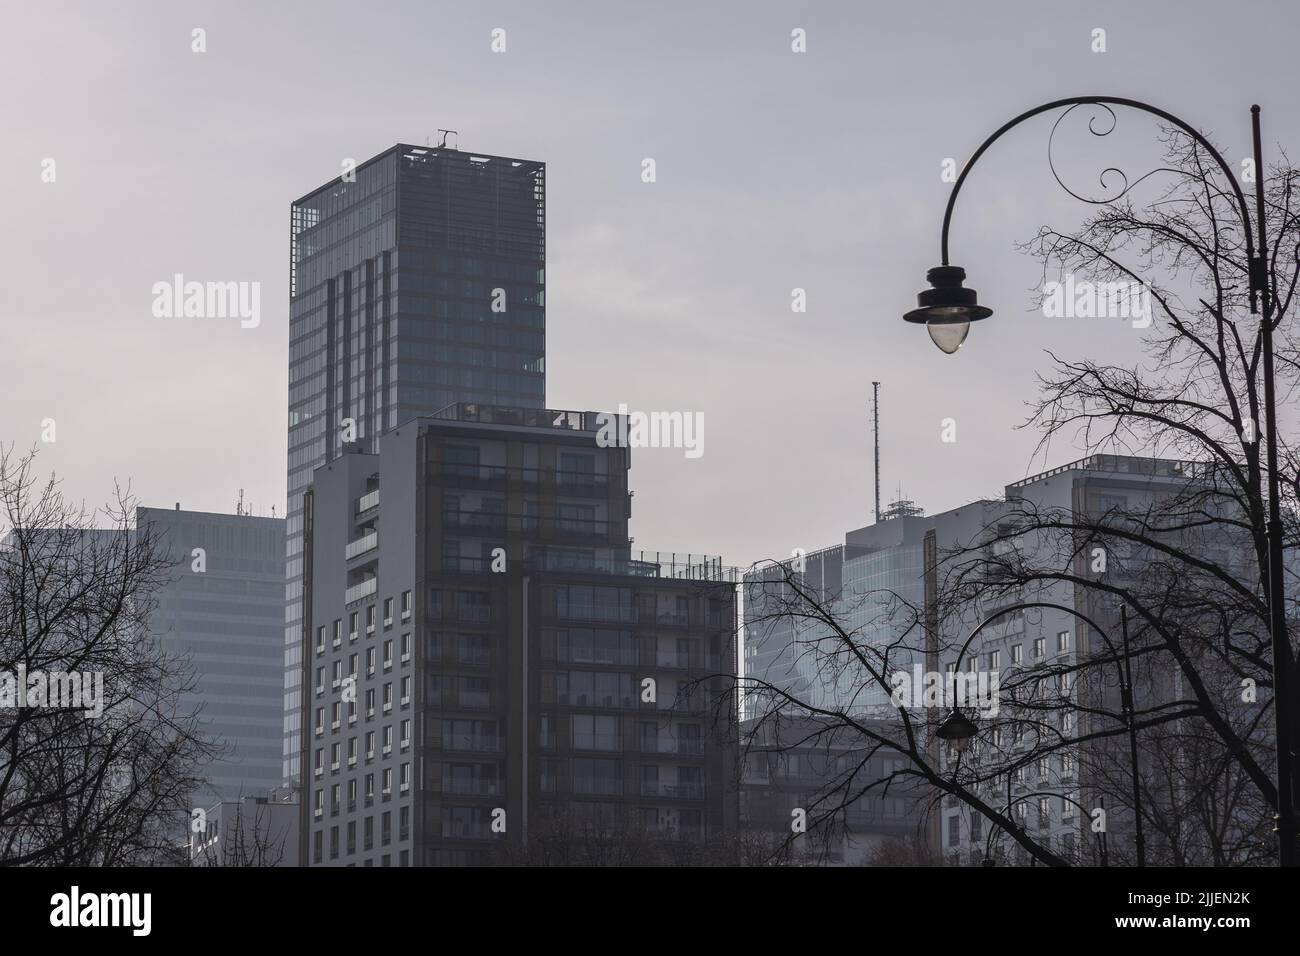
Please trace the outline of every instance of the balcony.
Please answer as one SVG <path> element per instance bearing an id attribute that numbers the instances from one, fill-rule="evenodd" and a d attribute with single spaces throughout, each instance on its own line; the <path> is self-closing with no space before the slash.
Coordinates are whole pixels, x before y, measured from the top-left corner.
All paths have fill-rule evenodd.
<path id="1" fill-rule="evenodd" d="M 345 605 L 354 603 L 377 594 L 377 577 L 371 577 L 360 583 L 347 588 L 345 594 Z"/>
<path id="2" fill-rule="evenodd" d="M 377 532 L 371 531 L 360 538 L 348 543 L 345 548 L 345 559 L 350 561 L 361 556 L 377 550 L 378 544 Z"/>
<path id="3" fill-rule="evenodd" d="M 502 512 L 457 510 L 445 509 L 442 513 L 442 522 L 444 529 L 463 531 L 481 531 L 504 532 L 507 526 L 507 515 Z"/>
<path id="4" fill-rule="evenodd" d="M 704 795 L 704 787 L 702 783 L 674 783 L 642 780 L 640 787 L 641 796 L 664 797 L 678 799 L 702 799 Z"/>
<path id="5" fill-rule="evenodd" d="M 703 742 L 699 739 L 660 737 L 658 738 L 646 738 L 641 741 L 641 749 L 642 753 L 698 756 L 703 754 Z"/>
<path id="6" fill-rule="evenodd" d="M 506 467 L 450 462 L 439 462 L 436 466 L 436 476 L 446 485 L 469 487 L 501 487 L 505 484 L 507 472 Z"/>
<path id="7" fill-rule="evenodd" d="M 379 489 L 376 488 L 362 496 L 358 499 L 357 506 L 357 515 L 363 514 L 378 507 L 379 503 Z"/>

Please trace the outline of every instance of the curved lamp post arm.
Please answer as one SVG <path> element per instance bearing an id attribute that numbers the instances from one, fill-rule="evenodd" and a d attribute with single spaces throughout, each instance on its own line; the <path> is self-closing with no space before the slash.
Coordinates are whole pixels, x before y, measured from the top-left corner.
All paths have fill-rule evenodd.
<path id="1" fill-rule="evenodd" d="M 1008 613 L 1034 608 L 1043 608 L 1052 609 L 1068 613 L 1082 620 L 1101 635 L 1116 662 L 1120 661 L 1120 656 L 1106 633 L 1091 618 L 1074 608 L 1064 605 L 1051 602 L 1020 602 L 997 610 L 978 623 L 962 647 L 956 662 L 955 670 L 960 671 L 963 657 L 973 641 L 984 628 Z M 1121 686 L 1123 681 L 1121 673 Z"/>
<path id="2" fill-rule="evenodd" d="M 1166 111 L 1145 102 L 1127 98 L 1103 96 L 1076 96 L 1052 101 L 1026 111 L 1007 122 L 987 138 L 967 161 L 954 184 L 946 206 L 941 233 L 941 260 L 944 267 L 949 265 L 949 233 L 952 214 L 961 188 L 974 165 L 989 147 L 1008 131 L 1030 118 L 1057 108 L 1087 105 L 1119 106 L 1132 108 L 1155 116 L 1173 125 L 1194 139 L 1217 163 L 1230 183 L 1239 207 L 1250 267 L 1250 305 L 1252 314 L 1256 311 L 1256 296 L 1258 280 L 1256 273 L 1254 239 L 1252 233 L 1252 222 L 1247 202 L 1231 166 L 1204 135 L 1184 121 Z"/>

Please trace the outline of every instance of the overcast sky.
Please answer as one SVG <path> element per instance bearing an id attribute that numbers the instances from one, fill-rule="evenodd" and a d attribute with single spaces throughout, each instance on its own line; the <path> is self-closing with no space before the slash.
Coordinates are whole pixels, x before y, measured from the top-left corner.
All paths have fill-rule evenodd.
<path id="1" fill-rule="evenodd" d="M 38 444 L 43 418 L 56 420 L 56 443 L 42 445 L 41 467 L 58 471 L 72 497 L 100 503 L 120 478 L 148 505 L 232 512 L 240 487 L 259 513 L 284 512 L 289 202 L 338 174 L 343 157 L 366 158 L 399 141 L 422 143 L 440 127 L 458 129 L 461 149 L 544 160 L 548 164 L 547 405 L 558 408 L 702 411 L 706 419 L 703 457 L 663 449 L 633 452 L 636 547 L 710 552 L 736 564 L 830 545 L 871 517 L 870 381 L 882 381 L 882 480 L 933 513 L 1000 490 L 1006 483 L 1079 456 L 1062 445 L 1047 462 L 1030 460 L 1035 436 L 1017 429 L 1045 350 L 1136 359 L 1139 335 L 1122 321 L 1049 320 L 1030 310 L 1038 268 L 1013 247 L 1043 222 L 1070 227 L 1087 209 L 1064 199 L 1045 165 L 1048 119 L 1023 127 L 985 156 L 954 217 L 953 257 L 996 313 L 950 358 L 902 318 L 938 257 L 945 157 L 962 162 L 987 134 L 1020 110 L 1063 95 L 1110 94 L 1149 100 L 1201 126 L 1234 158 L 1249 152 L 1249 104 L 1263 105 L 1265 149 L 1300 144 L 1294 49 L 1300 18 L 1293 3 L 817 2 L 231 3 L 6 3 L 0 53 L 3 116 L 0 317 L 0 441 Z M 261 324 L 153 317 L 151 285 L 178 272 L 196 280 L 261 282 Z M 1135 113 L 1120 117 L 1125 132 L 1148 140 L 1155 128 Z M 958 442 L 940 442 L 940 421 L 956 418 Z M 807 313 L 791 312 L 791 289 L 806 289 Z M 643 158 L 656 159 L 657 183 L 641 182 Z M 190 52 L 193 28 L 206 30 L 207 52 Z M 792 29 L 806 30 L 807 53 L 791 52 Z M 492 29 L 506 30 L 506 53 L 490 51 Z M 1105 29 L 1107 53 L 1091 52 L 1093 29 Z M 55 159 L 56 182 L 41 182 L 43 159 Z"/>

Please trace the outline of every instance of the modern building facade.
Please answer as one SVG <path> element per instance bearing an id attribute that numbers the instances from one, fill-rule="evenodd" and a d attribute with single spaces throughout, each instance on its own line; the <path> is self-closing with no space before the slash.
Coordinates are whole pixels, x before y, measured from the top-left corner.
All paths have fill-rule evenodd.
<path id="1" fill-rule="evenodd" d="M 740 825 L 745 832 L 765 836 L 765 844 L 791 862 L 849 866 L 870 865 L 885 842 L 894 841 L 929 854 L 938 850 L 937 817 L 929 811 L 934 791 L 905 775 L 911 761 L 903 753 L 882 747 L 865 758 L 860 735 L 834 732 L 808 719 L 788 721 L 770 719 L 742 722 L 740 737 L 744 744 L 740 798 Z M 895 731 L 887 722 L 868 721 L 886 735 Z M 802 811 L 800 833 L 793 828 L 795 815 Z"/>
<path id="2" fill-rule="evenodd" d="M 201 808 L 203 814 L 192 817 L 188 861 L 193 866 L 291 867 L 298 863 L 299 806 L 290 793 L 272 792 L 265 796 L 223 801 Z"/>
<path id="3" fill-rule="evenodd" d="M 305 497 L 304 625 L 311 641 L 303 666 L 302 759 L 306 774 L 302 852 L 305 865 L 475 865 L 522 859 L 530 837 L 561 823 L 575 833 L 628 828 L 668 840 L 704 841 L 735 826 L 735 724 L 712 707 L 734 673 L 735 587 L 716 560 L 633 558 L 629 536 L 628 448 L 598 445 L 598 414 L 461 404 L 389 430 L 374 453 L 357 446 L 317 470 Z"/>
<path id="4" fill-rule="evenodd" d="M 179 700 L 182 712 L 199 711 L 202 732 L 222 749 L 206 771 L 206 787 L 194 797 L 193 806 L 248 797 L 262 797 L 279 784 L 281 772 L 283 684 L 283 559 L 285 520 L 276 518 L 173 509 L 140 507 L 136 513 L 136 529 L 147 529 L 172 568 L 169 581 L 157 591 L 149 626 L 154 640 L 169 655 L 186 659 L 193 669 L 194 687 Z"/>
<path id="5" fill-rule="evenodd" d="M 284 624 L 284 778 L 298 782 L 298 715 L 304 699 L 298 679 L 302 664 L 302 496 L 316 468 L 340 455 L 345 444 L 357 441 L 373 453 L 380 433 L 460 400 L 539 408 L 545 405 L 545 165 L 540 162 L 399 143 L 291 204 L 286 606 Z"/>
<path id="6" fill-rule="evenodd" d="M 1003 499 L 977 501 L 937 516 L 927 543 L 927 606 L 940 669 L 951 673 L 962 645 L 981 620 L 992 620 L 962 657 L 961 669 L 998 674 L 1003 701 L 1015 695 L 1025 709 L 986 721 L 974 745 L 959 757 L 968 769 L 993 764 L 1015 768 L 985 794 L 999 808 L 1007 806 L 1036 842 L 1068 860 L 1096 866 L 1102 859 L 1102 839 L 1091 825 L 1109 790 L 1104 839 L 1109 847 L 1132 846 L 1133 816 L 1114 796 L 1117 775 L 1123 793 L 1129 758 L 1124 736 L 1082 748 L 1075 744 L 1039 754 L 1043 744 L 1115 728 L 1113 715 L 1122 713 L 1118 674 L 1100 673 L 1098 680 L 1078 681 L 1076 672 L 1084 659 L 1105 659 L 1122 642 L 1119 603 L 1068 579 L 994 591 L 970 603 L 936 606 L 949 570 L 979 549 L 996 564 L 1000 553 L 1018 552 L 1014 560 L 1061 571 L 1064 578 L 1097 577 L 1092 549 L 1059 544 L 1040 534 L 1013 535 L 1014 523 L 1026 513 L 1066 515 L 1081 523 L 1109 514 L 1158 514 L 1161 496 L 1184 494 L 1192 478 L 1191 466 L 1180 461 L 1109 455 L 1095 455 L 1006 486 Z M 990 833 L 987 819 L 946 797 L 941 825 L 943 853 L 951 861 L 969 866 L 989 859 L 1005 864 L 1029 863 L 1027 851 L 999 832 Z M 1137 709 L 1157 712 L 1160 706 L 1183 697 L 1178 669 L 1138 660 L 1132 664 Z M 1120 589 L 1154 557 L 1145 548 L 1120 548 L 1108 541 L 1107 582 Z M 1049 607 L 1015 609 L 1026 602 L 1057 605 L 1080 612 L 1106 631 L 1112 645 L 1074 613 Z M 1094 776 L 1100 766 L 1118 771 L 1108 782 Z M 958 756 L 945 747 L 939 753 L 945 767 Z M 1176 533 L 1169 540 L 1177 546 L 1189 544 Z M 1159 780 L 1143 784 L 1159 791 Z"/>
<path id="7" fill-rule="evenodd" d="M 888 670 L 907 670 L 924 658 L 924 633 L 918 623 L 924 603 L 924 537 L 933 522 L 909 501 L 894 501 L 875 524 L 846 532 L 844 543 L 799 557 L 781 567 L 766 566 L 752 569 L 745 575 L 745 675 L 765 682 L 809 706 L 888 718 L 894 713 L 889 694 L 848 658 L 842 642 L 828 626 L 793 618 L 782 611 L 792 592 L 780 583 L 791 569 L 799 575 L 800 586 L 833 613 L 838 624 L 860 644 L 887 658 Z M 749 702 L 752 708 L 770 709 L 773 700 Z"/>

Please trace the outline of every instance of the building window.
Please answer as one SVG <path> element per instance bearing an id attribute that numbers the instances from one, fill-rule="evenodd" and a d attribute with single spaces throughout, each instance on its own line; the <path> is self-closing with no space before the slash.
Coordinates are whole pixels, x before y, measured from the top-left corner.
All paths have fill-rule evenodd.
<path id="1" fill-rule="evenodd" d="M 409 621 L 411 617 L 412 591 L 408 590 L 402 592 L 400 610 L 401 608 L 401 621 L 404 623 Z"/>
<path id="2" fill-rule="evenodd" d="M 1037 659 L 1044 657 L 1045 653 L 1045 638 L 1038 638 L 1034 640 L 1034 657 Z"/>
<path id="3" fill-rule="evenodd" d="M 383 667 L 385 671 L 391 670 L 393 663 L 393 641 L 391 639 L 383 641 Z"/>
<path id="4" fill-rule="evenodd" d="M 1058 653 L 1064 653 L 1069 651 L 1070 633 L 1067 631 L 1058 632 L 1057 639 L 1057 649 Z"/>
<path id="5" fill-rule="evenodd" d="M 393 622 L 393 599 L 390 597 L 384 599 L 384 628 L 391 627 Z"/>
<path id="6" fill-rule="evenodd" d="M 322 625 L 317 628 L 316 651 L 317 655 L 321 655 L 324 653 L 326 640 L 325 635 L 326 629 L 324 625 Z"/>
<path id="7" fill-rule="evenodd" d="M 375 632 L 375 605 L 371 605 L 366 608 L 366 633 L 369 635 Z"/>
<path id="8" fill-rule="evenodd" d="M 1000 650 L 994 650 L 988 653 L 988 667 L 990 671 L 994 671 L 999 670 L 1001 666 L 1000 662 L 1001 658 Z"/>
<path id="9" fill-rule="evenodd" d="M 1014 664 L 1020 664 L 1022 661 L 1022 645 L 1018 644 L 1011 647 L 1011 659 Z"/>
<path id="10" fill-rule="evenodd" d="M 401 635 L 400 642 L 400 648 L 401 662 L 406 663 L 410 661 L 411 651 L 411 636 L 409 632 Z"/>
<path id="11" fill-rule="evenodd" d="M 354 611 L 349 616 L 349 640 L 354 641 L 358 638 L 359 617 L 358 613 Z"/>

